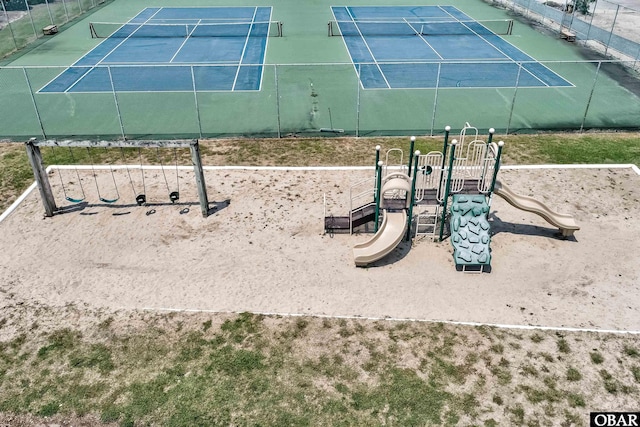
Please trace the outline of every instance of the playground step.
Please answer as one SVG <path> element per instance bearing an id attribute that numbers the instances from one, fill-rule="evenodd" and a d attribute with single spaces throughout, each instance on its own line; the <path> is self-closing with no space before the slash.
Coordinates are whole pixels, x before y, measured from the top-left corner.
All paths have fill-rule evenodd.
<path id="1" fill-rule="evenodd" d="M 396 198 L 390 199 L 382 199 L 380 206 L 381 209 L 397 210 L 401 210 L 405 208 L 406 208 L 407 201 L 406 198 L 400 198 L 394 199 Z"/>
<path id="2" fill-rule="evenodd" d="M 359 207 L 353 210 L 351 216 L 351 222 L 349 216 L 329 216 L 325 217 L 325 231 L 338 233 L 343 232 L 350 232 L 350 226 L 354 229 L 375 220 L 375 204 L 369 202 L 369 204 Z"/>
<path id="3" fill-rule="evenodd" d="M 439 204 L 439 202 L 437 196 L 437 189 L 423 189 L 422 191 L 421 189 L 422 196 L 421 194 L 421 199 L 416 201 L 417 206 L 418 205 L 435 205 Z"/>

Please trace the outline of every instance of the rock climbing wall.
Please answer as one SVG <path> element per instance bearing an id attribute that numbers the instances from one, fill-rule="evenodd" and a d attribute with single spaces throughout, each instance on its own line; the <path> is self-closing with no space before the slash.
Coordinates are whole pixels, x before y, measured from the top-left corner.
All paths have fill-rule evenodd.
<path id="1" fill-rule="evenodd" d="M 489 207 L 484 196 L 480 195 L 454 195 L 451 207 L 451 240 L 454 250 L 454 259 L 456 266 L 481 266 L 490 265 L 491 258 L 490 249 L 490 226 L 487 219 Z"/>

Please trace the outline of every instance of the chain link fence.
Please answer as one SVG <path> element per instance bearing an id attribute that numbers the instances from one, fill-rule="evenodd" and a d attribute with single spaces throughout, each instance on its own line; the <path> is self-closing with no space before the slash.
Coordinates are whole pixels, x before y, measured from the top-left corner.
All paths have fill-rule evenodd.
<path id="1" fill-rule="evenodd" d="M 343 135 L 362 136 L 383 135 L 440 134 L 446 125 L 471 123 L 484 130 L 494 127 L 499 133 L 596 129 L 637 129 L 640 125 L 640 85 L 636 79 L 620 79 L 632 65 L 633 61 L 600 60 L 596 61 L 548 61 L 537 63 L 568 79 L 573 85 L 561 87 L 531 87 L 518 83 L 505 87 L 405 89 L 363 89 L 353 64 L 265 65 L 261 91 L 230 92 L 198 90 L 194 81 L 193 90 L 135 92 L 117 89 L 125 85 L 113 78 L 110 91 L 83 93 L 69 91 L 60 93 L 38 91 L 65 71 L 67 67 L 0 67 L 0 93 L 4 94 L 0 108 L 0 137 L 17 141 L 32 137 L 45 138 L 192 138 L 232 136 L 281 136 Z M 126 76 L 127 72 L 111 73 L 110 67 L 104 66 L 111 76 Z M 440 71 L 436 80 L 443 81 L 450 78 Z M 520 70 L 526 70 L 528 63 L 519 63 Z"/>
<path id="2" fill-rule="evenodd" d="M 85 13 L 111 0 L 0 0 L 0 58 L 4 57 L 19 50 L 45 35 L 45 28 L 51 26 L 61 27 Z"/>
<path id="3" fill-rule="evenodd" d="M 640 71 L 640 9 L 606 0 L 545 0 L 489 0 L 490 3 L 507 8 L 522 16 L 540 23 L 558 34 L 564 29 L 575 35 L 577 41 L 581 43 L 606 57 L 629 61 L 627 65 L 636 71 Z"/>

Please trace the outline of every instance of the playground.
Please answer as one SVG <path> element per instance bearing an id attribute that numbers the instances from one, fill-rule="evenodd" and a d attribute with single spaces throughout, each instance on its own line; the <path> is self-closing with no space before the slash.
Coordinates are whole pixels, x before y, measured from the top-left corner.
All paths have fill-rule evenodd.
<path id="1" fill-rule="evenodd" d="M 50 175 L 51 190 L 64 213 L 43 221 L 43 206 L 37 190 L 32 191 L 0 225 L 7 257 L 2 273 L 6 284 L 2 298 L 9 304 L 64 306 L 71 303 L 98 309 L 198 310 L 216 312 L 246 312 L 438 320 L 516 325 L 626 330 L 640 330 L 638 297 L 640 268 L 633 248 L 640 239 L 636 208 L 640 195 L 640 177 L 630 168 L 576 168 L 500 169 L 499 180 L 513 191 L 536 199 L 555 211 L 571 214 L 580 227 L 571 238 L 561 239 L 556 228 L 537 215 L 517 209 L 498 196 L 494 199 L 487 217 L 491 227 L 491 274 L 466 274 L 456 271 L 450 239 L 439 242 L 421 235 L 413 243 L 401 242 L 396 249 L 369 268 L 355 268 L 353 246 L 371 239 L 372 234 L 334 234 L 323 231 L 324 197 L 335 212 L 348 211 L 348 192 L 353 183 L 374 178 L 373 167 L 356 169 L 252 168 L 204 168 L 209 202 L 219 207 L 206 218 L 200 213 L 193 169 L 180 169 L 180 201 L 171 204 L 161 169 L 145 171 L 147 202 L 162 201 L 152 206 L 138 206 L 132 193 L 116 204 L 100 203 L 91 169 L 76 171 L 84 184 L 86 203 L 67 203 L 55 169 Z M 100 170 L 95 174 L 100 189 L 109 189 L 113 180 L 127 184 L 127 170 Z M 142 188 L 138 173 L 132 173 L 134 188 Z M 66 181 L 75 181 L 75 171 L 65 170 Z"/>

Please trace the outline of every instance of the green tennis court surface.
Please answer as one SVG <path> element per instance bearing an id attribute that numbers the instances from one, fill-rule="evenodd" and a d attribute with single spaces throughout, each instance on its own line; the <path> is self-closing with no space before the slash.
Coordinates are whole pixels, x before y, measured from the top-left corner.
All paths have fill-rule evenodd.
<path id="1" fill-rule="evenodd" d="M 136 62 L 136 50 L 126 50 L 126 60 L 104 60 L 110 53 L 97 47 L 106 40 L 91 33 L 91 23 L 128 23 L 147 8 L 213 8 L 225 5 L 208 0 L 113 1 L 60 28 L 56 35 L 46 36 L 32 47 L 6 59 L 0 69 L 0 90 L 4 96 L 0 108 L 0 137 L 18 140 L 29 138 L 135 138 L 316 135 L 357 135 L 438 134 L 448 125 L 459 129 L 466 121 L 484 130 L 493 127 L 499 132 L 593 128 L 638 128 L 640 84 L 623 72 L 623 63 L 585 59 L 577 45 L 543 33 L 514 17 L 479 0 L 465 0 L 455 3 L 456 18 L 475 34 L 435 35 L 433 44 L 421 29 L 418 36 L 404 34 L 366 35 L 353 44 L 354 34 L 343 36 L 332 7 L 355 11 L 366 6 L 375 13 L 366 20 L 393 21 L 398 9 L 427 8 L 452 11 L 451 5 L 436 1 L 405 1 L 402 8 L 392 8 L 388 1 L 355 0 L 346 5 L 325 0 L 310 3 L 291 0 L 236 1 L 233 7 L 272 11 L 268 22 L 282 22 L 282 37 L 257 37 L 264 60 L 257 55 L 245 65 L 241 48 L 230 60 L 232 64 L 208 63 L 201 51 L 215 41 L 215 35 L 194 41 L 187 37 L 166 42 L 171 44 L 196 43 L 201 48 L 186 50 L 198 56 L 198 61 L 182 60 L 177 64 L 144 60 L 144 75 Z M 82 87 L 82 78 L 57 86 L 57 90 L 41 91 L 61 76 L 76 76 L 100 67 L 98 83 L 84 86 L 98 90 L 74 91 L 71 87 Z M 202 82 L 219 81 L 215 70 L 236 76 L 248 71 L 254 85 L 233 87 L 205 86 Z M 413 58 L 408 51 L 394 59 L 394 54 L 403 51 L 402 39 L 420 40 L 425 53 L 432 45 L 434 54 Z M 389 71 L 400 83 L 377 89 L 364 72 Z M 141 52 L 148 52 L 157 37 L 126 39 Z M 183 26 L 188 34 L 198 26 L 190 15 L 187 21 L 158 23 Z M 98 49 L 101 64 L 75 65 Z M 183 67 L 174 87 L 167 84 L 173 79 L 167 68 Z M 496 30 L 487 22 L 513 22 L 508 31 Z M 494 66 L 497 53 L 504 53 L 506 68 Z M 455 57 L 445 58 L 442 52 L 451 52 L 454 45 Z M 434 45 L 447 39 L 447 44 L 439 50 Z M 178 21 L 183 18 L 172 15 L 169 19 Z M 127 85 L 117 83 L 125 76 Z M 245 29 L 243 41 L 252 29 Z M 6 26 L 0 33 L 6 36 Z"/>

